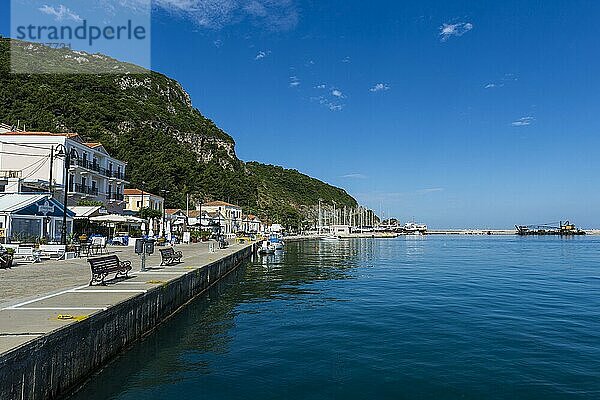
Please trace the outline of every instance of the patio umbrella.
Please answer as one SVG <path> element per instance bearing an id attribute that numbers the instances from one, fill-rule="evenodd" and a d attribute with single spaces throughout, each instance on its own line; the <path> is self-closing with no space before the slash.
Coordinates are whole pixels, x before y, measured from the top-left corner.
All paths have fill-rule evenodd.
<path id="1" fill-rule="evenodd" d="M 125 223 L 129 222 L 128 217 L 123 215 L 113 214 L 107 214 L 109 215 L 105 215 L 93 217 L 90 218 L 90 221 L 102 223 L 102 222 L 111 223 Z"/>
<path id="2" fill-rule="evenodd" d="M 105 223 L 114 225 L 114 230 L 116 230 L 116 224 L 132 224 L 137 224 L 139 223 L 144 224 L 145 220 L 132 216 L 128 216 L 116 214 L 110 214 L 106 215 L 92 217 L 90 219 L 90 221 L 98 223 Z M 115 232 L 113 231 L 113 237 Z"/>

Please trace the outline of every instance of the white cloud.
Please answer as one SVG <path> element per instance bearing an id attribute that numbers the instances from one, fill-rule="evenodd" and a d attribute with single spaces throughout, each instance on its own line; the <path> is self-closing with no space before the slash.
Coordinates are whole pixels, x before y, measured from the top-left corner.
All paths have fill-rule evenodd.
<path id="1" fill-rule="evenodd" d="M 331 93 L 332 96 L 339 98 L 345 98 L 344 94 L 340 90 L 336 89 L 333 89 Z"/>
<path id="2" fill-rule="evenodd" d="M 326 87 L 326 85 L 325 84 L 322 84 L 318 85 L 314 88 L 319 89 L 325 89 Z"/>
<path id="3" fill-rule="evenodd" d="M 220 48 L 222 45 L 222 41 L 219 39 L 218 39 L 213 42 L 213 43 L 216 48 Z"/>
<path id="4" fill-rule="evenodd" d="M 81 17 L 70 9 L 61 4 L 57 7 L 46 5 L 39 8 L 41 12 L 49 15 L 54 16 L 55 20 L 57 21 L 72 20 L 78 22 L 82 21 Z"/>
<path id="5" fill-rule="evenodd" d="M 291 76 L 289 86 L 292 87 L 296 87 L 300 85 L 301 83 L 298 77 L 296 76 Z"/>
<path id="6" fill-rule="evenodd" d="M 377 84 L 371 88 L 369 90 L 372 92 L 386 91 L 390 89 L 390 86 L 384 83 L 379 83 Z"/>
<path id="7" fill-rule="evenodd" d="M 342 174 L 341 178 L 350 179 L 367 179 L 367 176 L 363 174 L 359 173 L 351 173 L 343 175 Z"/>
<path id="8" fill-rule="evenodd" d="M 443 42 L 447 41 L 451 36 L 459 37 L 463 35 L 473 29 L 473 24 L 469 22 L 460 22 L 456 23 L 444 23 L 440 28 L 440 34 L 439 32 L 440 40 Z"/>
<path id="9" fill-rule="evenodd" d="M 244 20 L 249 20 L 274 30 L 287 30 L 292 29 L 298 24 L 299 14 L 294 0 L 177 0 L 154 0 L 154 5 L 167 11 L 190 19 L 199 25 L 206 28 L 217 29 L 240 22 Z M 134 0 L 140 2 L 146 2 L 149 0 Z"/>
<path id="10" fill-rule="evenodd" d="M 519 119 L 511 123 L 512 126 L 519 127 L 531 125 L 535 120 L 535 118 L 531 116 L 528 116 L 520 118 Z"/>
<path id="11" fill-rule="evenodd" d="M 488 89 L 495 88 L 498 86 L 494 83 L 490 83 L 484 86 L 486 87 L 483 88 Z"/>
<path id="12" fill-rule="evenodd" d="M 348 56 L 341 60 L 342 63 L 349 63 L 351 62 L 351 58 Z"/>
<path id="13" fill-rule="evenodd" d="M 419 190 L 415 193 L 420 194 L 426 194 L 440 192 L 444 191 L 444 188 L 438 187 L 434 187 L 436 188 L 428 188 Z"/>
<path id="14" fill-rule="evenodd" d="M 255 56 L 255 60 L 260 60 L 266 57 L 272 53 L 269 51 L 259 51 L 257 55 Z"/>

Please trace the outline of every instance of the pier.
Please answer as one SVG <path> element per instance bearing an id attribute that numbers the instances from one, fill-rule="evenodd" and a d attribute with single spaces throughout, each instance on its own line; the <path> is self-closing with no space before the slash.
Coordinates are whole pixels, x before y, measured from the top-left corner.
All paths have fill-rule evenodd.
<path id="1" fill-rule="evenodd" d="M 252 256 L 254 244 L 236 244 L 216 252 L 209 252 L 208 244 L 178 245 L 184 256 L 183 262 L 174 266 L 160 267 L 158 251 L 147 259 L 148 271 L 139 271 L 139 258 L 131 248 L 111 249 L 123 260 L 131 260 L 134 267 L 128 279 L 111 282 L 106 286 L 89 286 L 90 270 L 85 258 L 38 264 L 21 264 L 9 270 L 0 270 L 0 400 L 28 399 L 41 400 L 61 398 L 81 385 L 86 379 L 133 343 L 149 333 L 162 322 Z"/>

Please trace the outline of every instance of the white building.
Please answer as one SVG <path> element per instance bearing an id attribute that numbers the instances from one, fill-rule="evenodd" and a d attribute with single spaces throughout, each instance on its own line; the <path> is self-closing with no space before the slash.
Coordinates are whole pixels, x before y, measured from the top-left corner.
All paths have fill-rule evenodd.
<path id="1" fill-rule="evenodd" d="M 80 200 L 101 201 L 111 213 L 121 213 L 124 207 L 124 192 L 126 163 L 111 157 L 100 143 L 85 143 L 77 133 L 23 132 L 0 132 L 0 192 L 13 192 L 7 181 L 10 177 L 22 179 L 22 187 L 31 187 L 30 191 L 47 191 L 51 176 L 54 195 L 62 201 L 64 194 L 63 190 L 65 170 L 64 157 L 57 157 L 60 151 L 65 149 L 71 154 L 71 164 L 68 169 L 68 205 L 76 205 Z"/>
<path id="2" fill-rule="evenodd" d="M 219 213 L 218 222 L 222 228 L 221 233 L 227 235 L 235 234 L 243 229 L 243 225 L 242 208 L 236 205 L 221 201 L 215 201 L 211 202 L 205 203 L 201 205 L 201 211 L 205 211 L 210 214 L 215 212 Z M 223 218 L 221 221 L 221 215 Z"/>
<path id="3" fill-rule="evenodd" d="M 250 214 L 243 217 L 243 231 L 247 233 L 261 233 L 265 231 L 265 227 L 258 217 L 254 215 Z"/>

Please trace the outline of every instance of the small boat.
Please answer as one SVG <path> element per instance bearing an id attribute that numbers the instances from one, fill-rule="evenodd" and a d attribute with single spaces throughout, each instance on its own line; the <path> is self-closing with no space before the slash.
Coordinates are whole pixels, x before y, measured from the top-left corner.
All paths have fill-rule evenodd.
<path id="1" fill-rule="evenodd" d="M 285 244 L 280 238 L 278 235 L 271 235 L 268 240 L 269 244 L 274 250 L 279 251 L 283 250 L 284 248 L 284 244 Z"/>
<path id="2" fill-rule="evenodd" d="M 418 224 L 414 222 L 407 222 L 402 228 L 402 232 L 406 234 L 413 235 L 424 235 L 427 230 L 427 225 L 423 224 Z"/>
<path id="3" fill-rule="evenodd" d="M 258 253 L 261 254 L 273 254 L 275 253 L 275 249 L 274 246 L 271 245 L 269 241 L 263 241 L 261 244 L 261 245 L 258 250 Z"/>
<path id="4" fill-rule="evenodd" d="M 322 237 L 321 240 L 326 241 L 338 241 L 339 239 L 340 238 L 334 235 L 330 235 L 328 236 Z"/>

